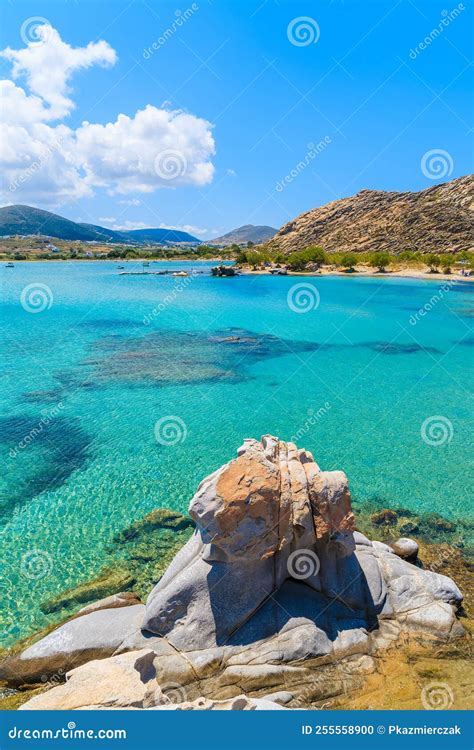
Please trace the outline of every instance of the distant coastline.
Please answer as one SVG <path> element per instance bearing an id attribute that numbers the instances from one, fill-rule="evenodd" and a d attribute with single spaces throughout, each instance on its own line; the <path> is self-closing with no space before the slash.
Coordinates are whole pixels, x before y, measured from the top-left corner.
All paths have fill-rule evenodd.
<path id="1" fill-rule="evenodd" d="M 318 271 L 296 271 L 288 270 L 286 275 L 293 277 L 321 277 L 325 276 L 351 278 L 376 278 L 380 279 L 399 278 L 426 280 L 436 282 L 454 281 L 470 283 L 474 282 L 474 276 L 463 276 L 458 272 L 447 274 L 406 266 L 383 272 L 379 272 L 363 266 L 351 272 L 323 266 Z M 172 262 L 189 263 L 235 263 L 235 260 L 220 256 L 209 258 L 182 257 L 180 254 L 169 258 L 155 258 L 151 259 L 146 257 L 121 261 L 116 259 L 95 257 L 91 258 L 72 258 L 68 259 L 54 258 L 40 258 L 14 259 L 14 264 L 19 263 L 57 262 L 64 263 L 87 263 L 106 262 L 112 264 L 125 263 L 131 266 L 143 263 L 159 264 Z M 253 269 L 249 267 L 239 267 L 240 275 L 253 276 L 274 276 L 269 269 Z M 11 259 L 1 258 L 0 263 L 4 265 Z"/>

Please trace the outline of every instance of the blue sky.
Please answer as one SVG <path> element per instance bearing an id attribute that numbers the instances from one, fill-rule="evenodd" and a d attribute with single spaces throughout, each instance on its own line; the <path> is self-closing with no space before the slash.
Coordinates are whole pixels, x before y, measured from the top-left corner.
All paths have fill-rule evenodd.
<path id="1" fill-rule="evenodd" d="M 45 92 L 45 81 L 31 85 L 32 67 L 12 77 L 12 57 L 1 59 L 1 78 L 13 80 L 28 96 L 29 117 L 40 93 L 50 112 L 38 128 L 29 118 L 24 136 L 5 157 L 10 183 L 3 186 L 2 203 L 28 203 L 53 210 L 70 218 L 112 226 L 177 226 L 209 238 L 245 223 L 280 226 L 304 211 L 363 189 L 419 190 L 472 171 L 472 14 L 468 4 L 433 0 L 292 2 L 283 0 L 234 0 L 98 2 L 15 2 L 2 7 L 1 49 L 21 50 L 32 38 L 36 48 L 45 42 L 34 42 L 34 21 L 38 16 L 55 29 L 64 44 L 77 49 L 103 40 L 109 47 L 96 52 L 87 68 L 79 63 L 65 83 L 55 78 L 54 63 L 46 64 L 57 92 Z M 33 176 L 27 172 L 44 129 L 66 135 L 51 157 Z M 156 157 L 164 151 L 182 152 L 187 172 L 176 180 L 156 174 Z M 149 105 L 153 108 L 149 125 L 135 126 L 135 116 Z M 121 114 L 133 119 L 131 128 L 113 125 Z M 70 103 L 58 106 L 55 96 L 60 88 Z M 59 186 L 58 174 L 67 175 L 68 187 Z M 19 181 L 18 174 L 27 174 L 29 180 Z M 53 101 L 58 117 L 50 115 Z"/>

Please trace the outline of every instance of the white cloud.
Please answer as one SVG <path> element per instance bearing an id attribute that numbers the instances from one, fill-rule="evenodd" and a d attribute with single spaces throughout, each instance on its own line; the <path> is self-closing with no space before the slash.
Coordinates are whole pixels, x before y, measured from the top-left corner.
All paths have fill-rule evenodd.
<path id="1" fill-rule="evenodd" d="M 141 205 L 141 201 L 137 199 L 125 199 L 123 200 L 119 200 L 118 203 L 122 205 L 131 206 L 137 206 Z"/>
<path id="2" fill-rule="evenodd" d="M 105 41 L 90 43 L 85 48 L 74 48 L 62 41 L 58 32 L 51 25 L 43 24 L 35 28 L 35 41 L 30 42 L 24 49 L 14 50 L 8 47 L 0 53 L 6 59 L 12 63 L 12 74 L 14 79 L 24 76 L 29 90 L 49 105 L 49 119 L 57 119 L 66 116 L 74 107 L 73 101 L 66 95 L 70 93 L 68 82 L 74 71 L 95 65 L 108 66 L 114 65 L 117 59 L 116 51 Z"/>
<path id="3" fill-rule="evenodd" d="M 0 55 L 12 62 L 14 79 L 25 77 L 27 91 L 10 80 L 0 81 L 2 104 L 0 128 L 0 166 L 5 187 L 3 194 L 4 202 L 31 202 L 36 204 L 57 206 L 65 202 L 92 195 L 100 187 L 110 194 L 149 193 L 157 189 L 192 185 L 201 186 L 213 180 L 214 168 L 211 159 L 215 151 L 211 124 L 206 120 L 179 110 L 160 109 L 150 104 L 132 115 L 119 114 L 114 122 L 99 124 L 84 122 L 75 130 L 60 122 L 74 107 L 68 82 L 74 71 L 96 65 L 109 66 L 117 60 L 116 52 L 105 42 L 90 43 L 85 48 L 74 48 L 62 41 L 56 29 L 46 25 L 38 27 L 36 34 L 40 41 L 29 42 L 26 48 L 19 50 L 5 49 Z M 124 205 L 139 205 L 140 201 L 134 198 Z"/>
<path id="4" fill-rule="evenodd" d="M 206 236 L 209 232 L 208 228 L 203 228 L 193 225 L 170 225 L 162 223 L 159 226 L 159 228 L 169 229 L 183 231 L 198 237 L 202 236 Z"/>
<path id="5" fill-rule="evenodd" d="M 150 225 L 142 222 L 136 221 L 126 221 L 119 223 L 115 223 L 115 218 L 112 224 L 107 222 L 104 224 L 109 226 L 107 227 L 116 231 L 130 230 L 150 228 Z"/>
<path id="6" fill-rule="evenodd" d="M 86 174 L 86 180 L 88 184 L 106 187 L 111 194 L 134 192 L 148 193 L 159 187 L 176 187 L 184 185 L 204 185 L 212 180 L 214 168 L 209 159 L 214 152 L 214 143 L 209 122 L 178 110 L 172 111 L 158 109 L 150 104 L 131 117 L 120 114 L 115 122 L 103 125 L 84 122 L 76 132 L 77 155 Z"/>

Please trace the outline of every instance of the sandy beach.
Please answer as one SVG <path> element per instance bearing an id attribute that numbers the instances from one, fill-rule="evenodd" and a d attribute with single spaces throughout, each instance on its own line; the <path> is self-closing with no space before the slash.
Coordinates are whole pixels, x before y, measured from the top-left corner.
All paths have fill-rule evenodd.
<path id="1" fill-rule="evenodd" d="M 324 267 L 317 271 L 288 271 L 288 276 L 308 277 L 331 276 L 354 277 L 354 278 L 369 277 L 386 278 L 395 277 L 419 279 L 434 281 L 451 281 L 474 282 L 474 277 L 463 276 L 458 272 L 447 274 L 432 272 L 416 268 L 404 267 L 394 270 L 388 270 L 385 272 L 377 272 L 366 267 L 360 267 L 352 272 L 344 271 L 329 267 Z M 250 275 L 272 275 L 268 269 L 253 270 L 249 268 L 242 268 L 242 273 Z"/>

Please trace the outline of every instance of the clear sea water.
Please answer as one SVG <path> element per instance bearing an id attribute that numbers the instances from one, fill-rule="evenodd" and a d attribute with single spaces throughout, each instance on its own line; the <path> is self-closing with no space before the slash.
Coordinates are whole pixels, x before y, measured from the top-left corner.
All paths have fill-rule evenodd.
<path id="1" fill-rule="evenodd" d="M 154 275 L 120 275 L 116 262 L 22 262 L 0 270 L 2 285 L 2 495 L 0 512 L 1 620 L 2 639 L 5 644 L 48 622 L 38 603 L 94 575 L 104 563 L 104 549 L 115 533 L 158 506 L 185 511 L 200 479 L 234 456 L 243 439 L 271 433 L 310 449 L 323 469 L 345 469 L 355 501 L 441 514 L 448 519 L 466 519 L 471 515 L 470 454 L 473 295 L 469 284 L 456 283 L 447 291 L 440 291 L 443 282 L 389 278 L 300 278 L 257 276 L 217 279 L 209 275 L 211 263 L 153 263 L 149 270 L 193 268 L 201 273 L 187 279 Z M 296 283 L 313 284 L 319 295 L 319 305 L 304 314 L 288 306 L 288 293 Z M 427 303 L 431 310 L 414 325 L 409 321 Z M 172 416 L 176 429 L 166 423 L 155 429 L 156 421 Z M 42 312 L 29 311 L 37 303 L 48 303 Z M 47 285 L 35 297 L 36 285 Z"/>

